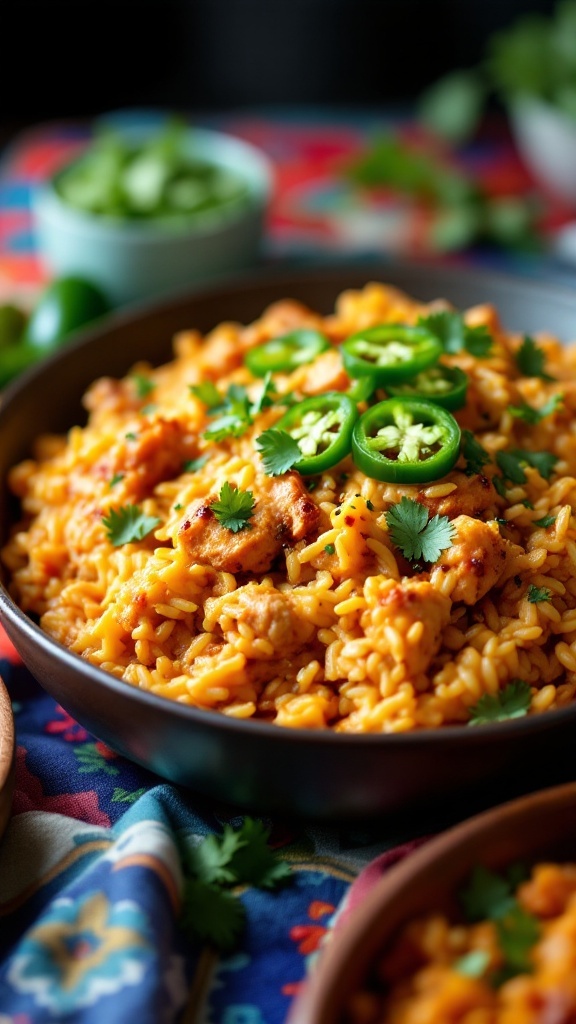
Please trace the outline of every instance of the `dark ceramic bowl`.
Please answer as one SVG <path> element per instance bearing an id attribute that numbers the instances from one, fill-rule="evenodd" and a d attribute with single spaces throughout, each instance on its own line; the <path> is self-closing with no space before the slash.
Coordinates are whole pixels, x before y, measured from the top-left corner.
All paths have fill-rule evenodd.
<path id="1" fill-rule="evenodd" d="M 237 721 L 214 712 L 198 710 L 137 689 L 103 672 L 53 641 L 16 607 L 4 588 L 0 587 L 0 620 L 29 669 L 45 689 L 86 728 L 117 751 L 162 776 L 216 800 L 257 812 L 328 821 L 378 819 L 378 815 L 408 814 L 426 830 L 425 814 L 437 806 L 459 816 L 495 801 L 576 776 L 574 749 L 576 707 L 474 729 L 455 727 L 399 735 L 359 735 L 285 729 L 258 722 Z M 85 419 L 80 400 L 85 388 L 100 375 L 123 375 L 140 358 L 158 365 L 171 356 L 171 339 L 177 330 L 194 327 L 204 332 L 224 320 L 251 322 L 273 300 L 293 296 L 326 314 L 341 291 L 374 280 L 388 281 L 424 301 L 443 296 L 460 308 L 489 300 L 497 304 L 507 328 L 524 331 L 550 330 L 565 340 L 576 338 L 576 294 L 526 281 L 423 265 L 357 265 L 309 271 L 272 271 L 165 303 L 117 313 L 101 329 L 89 331 L 7 389 L 0 406 L 0 545 L 17 513 L 5 487 L 8 469 L 29 453 L 34 437 L 43 432 L 60 432 Z"/>
<path id="2" fill-rule="evenodd" d="M 345 1009 L 353 995 L 364 986 L 380 955 L 394 943 L 395 937 L 411 919 L 437 911 L 453 916 L 456 905 L 455 896 L 477 864 L 498 872 L 515 863 L 528 865 L 544 860 L 574 861 L 576 857 L 576 783 L 569 783 L 511 801 L 467 820 L 421 846 L 390 869 L 372 888 L 367 899 L 358 905 L 330 936 L 300 994 L 291 1007 L 286 1024 L 342 1024 Z"/>

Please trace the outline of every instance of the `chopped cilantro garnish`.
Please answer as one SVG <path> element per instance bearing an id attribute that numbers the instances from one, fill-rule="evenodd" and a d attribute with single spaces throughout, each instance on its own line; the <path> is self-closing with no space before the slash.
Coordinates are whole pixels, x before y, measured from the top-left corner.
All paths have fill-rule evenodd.
<path id="1" fill-rule="evenodd" d="M 498 919 L 508 913 L 514 905 L 511 882 L 504 876 L 496 873 L 482 865 L 477 865 L 473 870 L 466 886 L 459 894 L 459 899 L 468 922 L 475 922 Z"/>
<path id="2" fill-rule="evenodd" d="M 556 456 L 549 452 L 543 451 L 534 452 L 522 449 L 516 449 L 509 451 L 501 451 L 497 453 L 496 460 L 504 476 L 514 484 L 524 484 L 527 479 L 523 466 L 528 465 L 536 469 L 544 479 L 549 479 L 558 460 Z"/>
<path id="3" fill-rule="evenodd" d="M 182 852 L 183 867 L 185 878 L 181 924 L 185 931 L 192 939 L 209 942 L 222 951 L 230 951 L 238 940 L 244 923 L 244 910 L 242 902 L 232 890 L 234 886 L 249 885 L 270 890 L 287 883 L 292 878 L 289 865 L 278 858 L 268 843 L 269 832 L 260 821 L 246 817 L 240 829 L 235 830 L 227 823 L 221 836 L 210 834 L 194 845 L 188 842 Z"/>
<path id="4" fill-rule="evenodd" d="M 492 482 L 496 490 L 500 497 L 506 498 L 506 490 L 505 483 L 502 477 L 496 476 L 492 477 Z"/>
<path id="5" fill-rule="evenodd" d="M 142 540 L 160 524 L 161 520 L 156 517 L 148 516 L 137 505 L 127 505 L 116 508 L 110 508 L 108 516 L 103 516 L 102 521 L 107 533 L 108 538 L 115 547 L 135 541 Z"/>
<path id="6" fill-rule="evenodd" d="M 499 945 L 505 959 L 504 967 L 496 979 L 496 984 L 508 979 L 516 974 L 530 972 L 533 968 L 530 956 L 532 948 L 538 940 L 540 933 L 540 927 L 537 918 L 523 908 L 516 902 L 507 913 L 496 921 L 496 926 Z"/>
<path id="7" fill-rule="evenodd" d="M 174 510 L 178 511 L 182 509 L 183 507 L 184 506 L 180 503 L 178 503 L 173 506 Z"/>
<path id="8" fill-rule="evenodd" d="M 516 974 L 530 972 L 533 967 L 530 954 L 540 935 L 539 920 L 520 905 L 515 895 L 517 887 L 526 876 L 523 865 L 512 865 L 505 874 L 499 874 L 479 864 L 473 871 L 467 885 L 459 894 L 461 904 L 466 917 L 470 922 L 494 921 L 499 946 L 504 963 L 489 980 L 495 988 Z M 488 965 L 478 962 L 473 958 L 478 951 L 473 951 L 454 965 L 458 972 L 474 977 L 480 976 Z M 472 958 L 468 965 L 467 960 L 468 956 Z"/>
<path id="9" fill-rule="evenodd" d="M 535 604 L 538 603 L 551 601 L 552 597 L 552 592 L 547 588 L 540 588 L 531 583 L 526 594 L 528 602 Z"/>
<path id="10" fill-rule="evenodd" d="M 231 486 L 228 481 L 225 481 L 219 493 L 219 499 L 211 502 L 211 508 L 220 524 L 235 533 L 250 526 L 248 520 L 252 517 L 255 504 L 253 493 L 249 491 L 245 491 Z"/>
<path id="11" fill-rule="evenodd" d="M 258 436 L 255 441 L 255 446 L 260 452 L 265 472 L 269 475 L 274 476 L 285 473 L 304 457 L 298 443 L 287 431 L 274 428 L 270 428 Z"/>
<path id="12" fill-rule="evenodd" d="M 563 394 L 556 394 L 549 399 L 542 407 L 536 408 L 523 401 L 519 406 L 512 405 L 508 406 L 508 411 L 516 418 L 520 418 L 532 425 L 539 423 L 544 418 L 552 414 L 563 402 Z"/>
<path id="13" fill-rule="evenodd" d="M 216 408 L 222 405 L 223 398 L 215 384 L 211 381 L 206 380 L 197 385 L 189 385 L 189 392 L 201 401 L 207 408 L 211 409 Z"/>
<path id="14" fill-rule="evenodd" d="M 279 396 L 275 385 L 273 381 L 271 372 L 268 372 L 263 380 L 262 390 L 260 395 L 252 405 L 250 411 L 252 418 L 256 415 L 273 404 Z M 284 396 L 281 397 L 284 401 Z"/>
<path id="15" fill-rule="evenodd" d="M 222 395 L 213 384 L 206 382 L 202 384 L 190 386 L 190 390 L 207 406 L 211 415 L 216 417 L 204 432 L 204 437 L 218 442 L 230 436 L 241 437 L 252 424 L 256 416 L 275 401 L 277 393 L 270 374 L 266 375 L 261 392 L 255 401 L 251 403 L 246 389 L 243 385 L 231 384 L 228 389 L 226 395 Z"/>
<path id="16" fill-rule="evenodd" d="M 335 554 L 335 546 L 333 543 L 329 543 L 325 545 L 324 550 L 327 554 L 331 555 Z"/>
<path id="17" fill-rule="evenodd" d="M 485 449 L 476 438 L 472 431 L 465 429 L 462 431 L 461 452 L 466 461 L 465 471 L 465 475 L 481 474 L 484 465 L 490 462 L 490 456 Z"/>
<path id="18" fill-rule="evenodd" d="M 437 337 L 442 343 L 446 352 L 450 354 L 465 350 L 477 358 L 484 358 L 489 355 L 493 344 L 493 339 L 485 325 L 471 327 L 466 324 L 461 314 L 457 312 L 445 310 L 419 318 L 418 324 L 424 327 Z"/>
<path id="19" fill-rule="evenodd" d="M 554 380 L 544 369 L 545 363 L 545 353 L 530 336 L 525 336 L 521 345 L 516 354 L 516 363 L 519 370 L 522 375 L 528 377 L 537 377 L 550 382 Z"/>
<path id="20" fill-rule="evenodd" d="M 475 726 L 497 721 L 517 718 L 526 715 L 529 709 L 531 700 L 531 692 L 529 684 L 523 680 L 517 679 L 512 681 L 502 690 L 495 694 L 484 694 L 475 705 L 469 708 L 470 716 L 469 725 Z"/>
<path id="21" fill-rule="evenodd" d="M 144 399 L 154 390 L 155 386 L 154 382 L 144 375 L 140 374 L 133 374 L 131 378 L 134 384 L 136 392 L 138 398 Z"/>
<path id="22" fill-rule="evenodd" d="M 431 563 L 436 561 L 443 550 L 451 546 L 455 530 L 448 517 L 436 515 L 430 520 L 428 510 L 418 502 L 404 496 L 399 503 L 395 504 L 386 512 L 385 517 L 393 543 L 402 550 L 405 557 L 411 561 L 422 559 Z"/>
<path id="23" fill-rule="evenodd" d="M 124 474 L 120 473 L 115 473 L 110 480 L 109 485 L 110 489 L 117 485 L 124 478 Z"/>
<path id="24" fill-rule="evenodd" d="M 542 528 L 547 528 L 555 523 L 556 519 L 555 515 L 548 514 L 539 519 L 534 520 L 532 525 Z"/>
<path id="25" fill-rule="evenodd" d="M 134 441 L 137 439 L 137 434 L 133 432 L 129 432 L 124 435 L 127 440 Z"/>
<path id="26" fill-rule="evenodd" d="M 155 403 L 150 403 L 144 406 L 140 410 L 143 415 L 148 415 L 152 413 L 156 410 L 157 406 Z"/>
<path id="27" fill-rule="evenodd" d="M 201 455 L 196 458 L 185 461 L 182 467 L 182 472 L 185 473 L 199 471 L 208 461 L 208 455 Z"/>

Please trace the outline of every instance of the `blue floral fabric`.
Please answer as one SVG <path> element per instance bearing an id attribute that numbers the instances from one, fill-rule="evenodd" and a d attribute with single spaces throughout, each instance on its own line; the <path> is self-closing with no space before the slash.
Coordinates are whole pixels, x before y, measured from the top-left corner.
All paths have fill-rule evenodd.
<path id="1" fill-rule="evenodd" d="M 352 880 L 387 845 L 364 834 L 303 826 L 299 832 L 278 821 L 265 821 L 272 845 L 293 869 L 290 884 L 274 892 L 247 887 L 240 895 L 247 916 L 239 947 L 225 957 L 188 939 L 180 925 L 182 873 L 179 851 L 184 843 L 221 830 L 225 821 L 238 828 L 243 816 L 233 808 L 214 808 L 191 792 L 169 784 L 119 756 L 77 724 L 35 682 L 19 661 L 0 631 L 0 672 L 12 697 L 17 734 L 16 781 L 11 819 L 0 845 L 0 1024 L 54 1023 L 119 1024 L 134 1020 L 141 1024 L 284 1024 L 289 1007 L 346 899 Z"/>

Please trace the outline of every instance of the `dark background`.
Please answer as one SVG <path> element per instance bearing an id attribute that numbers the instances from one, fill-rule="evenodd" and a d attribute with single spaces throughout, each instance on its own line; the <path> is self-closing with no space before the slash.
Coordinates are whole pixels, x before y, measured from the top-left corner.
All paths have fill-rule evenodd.
<path id="1" fill-rule="evenodd" d="M 114 0 L 63 2 L 59 0 L 0 0 L 0 143 L 23 126 L 50 119 L 87 117 L 124 106 L 160 106 L 199 113 L 260 107 L 300 105 L 377 106 L 406 103 L 446 70 L 469 66 L 481 60 L 488 35 L 528 11 L 553 12 L 554 0 L 229 0 Z"/>

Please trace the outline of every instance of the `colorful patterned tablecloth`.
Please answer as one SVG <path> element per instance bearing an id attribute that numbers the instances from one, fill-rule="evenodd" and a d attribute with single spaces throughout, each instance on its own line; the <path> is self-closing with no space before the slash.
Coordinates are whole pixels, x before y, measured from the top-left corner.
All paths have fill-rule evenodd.
<path id="1" fill-rule="evenodd" d="M 122 758 L 81 727 L 33 681 L 0 629 L 0 670 L 13 700 L 17 735 L 16 780 L 12 817 L 0 847 L 0 1024 L 40 1022 L 124 1023 L 282 1024 L 297 990 L 346 907 L 364 895 L 374 872 L 369 866 L 388 849 L 385 867 L 407 853 L 423 831 L 416 822 L 402 834 L 380 821 L 372 829 L 302 826 L 267 820 L 271 844 L 292 868 L 292 883 L 275 892 L 246 886 L 240 894 L 247 920 L 238 948 L 226 957 L 187 938 L 179 919 L 182 888 L 181 845 L 242 822 L 242 809 L 212 807 L 195 794 L 169 784 Z M 233 132 L 265 149 L 277 166 L 276 192 L 269 219 L 265 259 L 319 262 L 323 257 L 422 253 L 422 212 L 395 195 L 362 197 L 342 181 L 341 168 L 377 132 L 400 122 L 371 115 L 236 115 L 198 120 L 203 124 Z M 29 209 L 30 194 L 36 183 L 85 138 L 85 125 L 62 123 L 38 126 L 16 140 L 4 156 L 0 177 L 0 301 L 19 299 L 30 304 L 47 279 L 35 249 Z M 499 131 L 461 153 L 461 159 L 496 191 L 522 193 L 535 188 L 504 132 Z M 523 274 L 571 279 L 550 257 L 478 251 L 457 254 L 458 262 L 487 263 Z M 542 232 L 550 233 L 574 214 L 547 200 Z"/>

